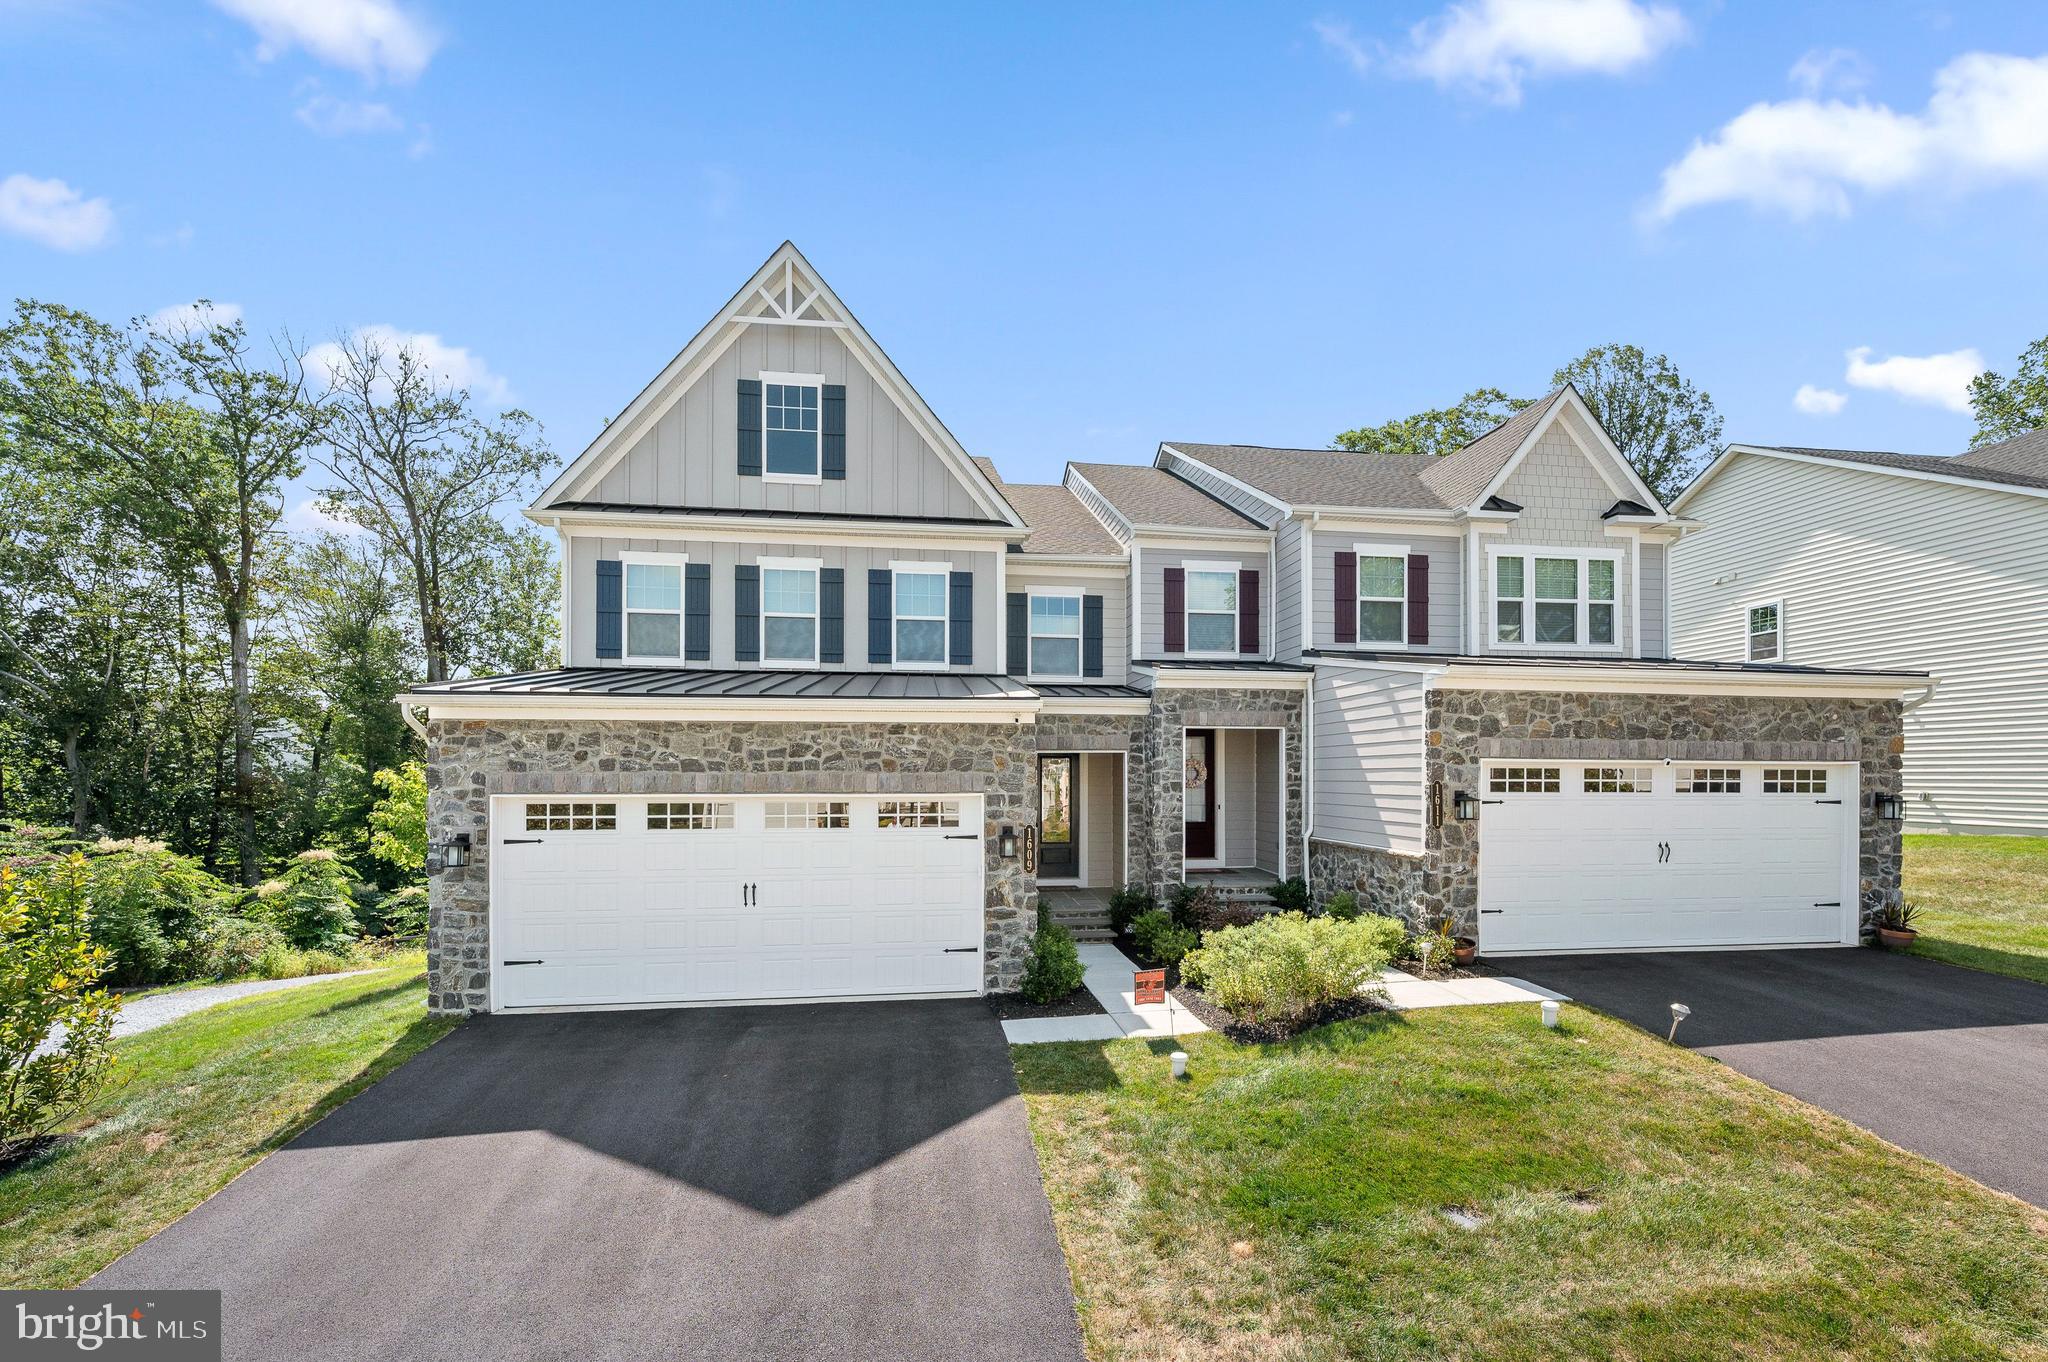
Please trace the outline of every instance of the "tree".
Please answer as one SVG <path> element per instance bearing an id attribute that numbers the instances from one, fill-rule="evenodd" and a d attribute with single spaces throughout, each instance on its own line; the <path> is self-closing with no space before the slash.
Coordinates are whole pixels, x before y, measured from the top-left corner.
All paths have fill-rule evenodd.
<path id="1" fill-rule="evenodd" d="M 336 481 L 322 492 L 335 514 L 370 531 L 400 565 L 408 580 L 425 660 L 425 681 L 439 682 L 451 676 L 475 623 L 470 607 L 506 548 L 524 549 L 501 519 L 508 506 L 528 495 L 553 458 L 531 416 L 512 409 L 487 422 L 475 414 L 467 390 L 443 386 L 411 347 L 388 348 L 373 334 L 341 340 L 324 403 L 331 417 L 317 458 Z"/>
<path id="2" fill-rule="evenodd" d="M 1333 447 L 1360 452 L 1432 455 L 1449 454 L 1478 438 L 1531 403 L 1529 399 L 1511 398 L 1497 388 L 1481 388 L 1468 393 L 1450 408 L 1426 411 L 1376 426 L 1345 431 L 1336 437 Z"/>
<path id="3" fill-rule="evenodd" d="M 2009 380 L 1990 370 L 1977 376 L 1969 384 L 1969 399 L 1978 424 L 1971 441 L 1972 449 L 1992 444 L 2048 427 L 2048 336 L 2030 344 L 2020 357 L 2014 377 Z"/>
<path id="4" fill-rule="evenodd" d="M 0 863 L 0 1162 L 21 1145 L 48 1132 L 76 1111 L 104 1082 L 114 1061 L 109 1041 L 120 1004 L 97 984 L 111 963 L 106 952 L 91 941 L 84 858 L 75 853 L 58 863 Z"/>
<path id="5" fill-rule="evenodd" d="M 1723 423 L 1709 395 L 1696 389 L 1663 354 L 1648 358 L 1637 345 L 1597 345 L 1553 373 L 1553 386 L 1573 384 L 1632 468 L 1662 503 L 1671 501 L 1699 468 L 1708 449 L 1720 440 Z"/>
<path id="6" fill-rule="evenodd" d="M 376 858 L 411 874 L 422 870 L 427 850 L 427 791 L 424 767 L 417 761 L 409 761 L 397 769 L 379 769 L 374 774 L 374 783 L 381 793 L 367 819 L 372 830 L 369 852 Z"/>

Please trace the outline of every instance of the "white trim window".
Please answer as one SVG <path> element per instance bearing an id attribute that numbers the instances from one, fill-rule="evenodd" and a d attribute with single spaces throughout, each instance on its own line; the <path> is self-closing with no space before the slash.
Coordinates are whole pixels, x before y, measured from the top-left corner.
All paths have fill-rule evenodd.
<path id="1" fill-rule="evenodd" d="M 1356 638 L 1360 645 L 1405 647 L 1407 643 L 1407 546 L 1376 544 L 1356 544 Z"/>
<path id="2" fill-rule="evenodd" d="M 684 580 L 688 556 L 680 554 L 628 551 L 620 553 L 623 612 L 623 656 L 628 660 L 678 661 L 683 655 L 684 629 Z"/>
<path id="3" fill-rule="evenodd" d="M 821 407 L 822 375 L 764 372 L 759 376 L 762 385 L 763 477 L 766 481 L 817 483 L 821 481 Z"/>
<path id="4" fill-rule="evenodd" d="M 1082 627 L 1083 591 L 1057 592 L 1030 592 L 1028 607 L 1027 668 L 1029 680 L 1072 680 L 1082 675 Z"/>
<path id="5" fill-rule="evenodd" d="M 819 626 L 819 559 L 762 558 L 757 561 L 760 573 L 760 654 L 763 665 L 791 667 L 816 667 Z"/>
<path id="6" fill-rule="evenodd" d="M 1240 567 L 1237 563 L 1191 562 L 1183 564 L 1185 653 L 1194 656 L 1235 656 L 1239 652 L 1239 595 Z"/>
<path id="7" fill-rule="evenodd" d="M 948 664 L 950 563 L 918 562 L 892 562 L 892 664 L 899 669 L 944 669 Z"/>
<path id="8" fill-rule="evenodd" d="M 1491 548 L 1493 600 L 1492 644 L 1500 648 L 1581 651 L 1618 651 L 1621 646 L 1618 609 L 1619 553 L 1579 549 L 1517 547 L 1511 549 Z"/>
<path id="9" fill-rule="evenodd" d="M 1745 628 L 1746 661 L 1760 663 L 1782 661 L 1784 657 L 1783 620 L 1782 602 L 1776 600 L 1751 604 L 1745 608 Z"/>

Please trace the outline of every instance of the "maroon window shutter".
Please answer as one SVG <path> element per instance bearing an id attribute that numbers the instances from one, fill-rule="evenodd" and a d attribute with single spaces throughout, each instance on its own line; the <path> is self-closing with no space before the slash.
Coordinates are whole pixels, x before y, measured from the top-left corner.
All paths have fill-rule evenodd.
<path id="1" fill-rule="evenodd" d="M 1170 655 L 1185 652 L 1185 569 L 1177 567 L 1164 568 L 1164 639 L 1163 650 Z"/>
<path id="2" fill-rule="evenodd" d="M 1334 555 L 1335 605 L 1334 639 L 1337 644 L 1355 644 L 1357 639 L 1357 558 L 1355 552 L 1340 551 Z"/>
<path id="3" fill-rule="evenodd" d="M 1261 647 L 1260 590 L 1260 572 L 1255 569 L 1242 569 L 1239 574 L 1239 648 L 1241 653 L 1258 653 Z"/>
<path id="4" fill-rule="evenodd" d="M 1426 554 L 1412 553 L 1407 556 L 1406 582 L 1407 588 L 1407 640 L 1409 644 L 1427 644 L 1429 640 L 1430 591 L 1429 586 L 1429 559 Z"/>

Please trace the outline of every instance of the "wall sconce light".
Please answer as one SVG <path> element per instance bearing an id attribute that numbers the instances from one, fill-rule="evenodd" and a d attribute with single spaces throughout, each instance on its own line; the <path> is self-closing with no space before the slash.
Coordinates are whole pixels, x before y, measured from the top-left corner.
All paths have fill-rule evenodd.
<path id="1" fill-rule="evenodd" d="M 998 851 L 1001 859 L 1015 859 L 1018 853 L 1018 839 L 1015 827 L 1006 825 L 1001 828 L 998 839 Z"/>
<path id="2" fill-rule="evenodd" d="M 1459 790 L 1453 793 L 1453 808 L 1455 817 L 1460 821 L 1473 821 L 1479 816 L 1480 800 L 1474 793 L 1464 790 Z"/>
<path id="3" fill-rule="evenodd" d="M 446 842 L 430 844 L 424 867 L 428 874 L 437 874 L 446 869 L 461 869 L 469 864 L 472 839 L 468 832 L 454 833 Z"/>
<path id="4" fill-rule="evenodd" d="M 1904 801 L 1900 795 L 1887 793 L 1873 793 L 1873 810 L 1877 818 L 1884 821 L 1895 822 L 1903 821 L 1904 815 Z"/>

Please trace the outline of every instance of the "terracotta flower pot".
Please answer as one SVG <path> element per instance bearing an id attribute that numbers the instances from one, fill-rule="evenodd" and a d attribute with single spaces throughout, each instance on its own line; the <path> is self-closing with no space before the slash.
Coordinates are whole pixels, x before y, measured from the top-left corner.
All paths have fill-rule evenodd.
<path id="1" fill-rule="evenodd" d="M 1470 938 L 1458 937 L 1454 944 L 1454 962 L 1459 967 L 1467 967 L 1473 964 L 1476 957 L 1476 941 Z"/>
<path id="2" fill-rule="evenodd" d="M 1877 933 L 1882 944 L 1889 949 L 1906 949 L 1917 939 L 1917 929 L 1898 929 L 1879 926 Z"/>

